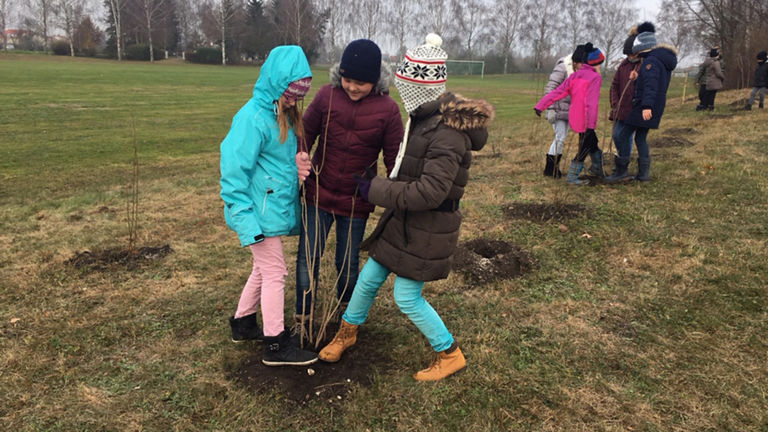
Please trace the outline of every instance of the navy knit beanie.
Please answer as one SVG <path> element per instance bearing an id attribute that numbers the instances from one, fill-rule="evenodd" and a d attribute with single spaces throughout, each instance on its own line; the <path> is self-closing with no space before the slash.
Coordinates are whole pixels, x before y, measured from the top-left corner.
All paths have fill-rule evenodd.
<path id="1" fill-rule="evenodd" d="M 585 45 L 577 45 L 571 57 L 573 62 L 582 63 L 584 63 L 585 51 L 584 52 Z"/>
<path id="2" fill-rule="evenodd" d="M 376 84 L 379 80 L 381 71 L 381 51 L 377 44 L 370 40 L 366 39 L 359 39 L 349 43 L 342 54 L 339 70 L 340 75 L 345 78 L 352 79 L 363 82 Z"/>

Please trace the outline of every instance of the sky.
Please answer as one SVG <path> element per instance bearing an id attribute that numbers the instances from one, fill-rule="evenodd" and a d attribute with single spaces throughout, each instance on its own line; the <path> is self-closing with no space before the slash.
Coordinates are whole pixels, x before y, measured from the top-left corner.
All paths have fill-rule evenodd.
<path id="1" fill-rule="evenodd" d="M 641 20 L 646 20 L 655 21 L 655 20 L 660 8 L 659 7 L 662 0 L 636 0 L 635 3 L 636 7 L 640 10 L 640 16 Z"/>

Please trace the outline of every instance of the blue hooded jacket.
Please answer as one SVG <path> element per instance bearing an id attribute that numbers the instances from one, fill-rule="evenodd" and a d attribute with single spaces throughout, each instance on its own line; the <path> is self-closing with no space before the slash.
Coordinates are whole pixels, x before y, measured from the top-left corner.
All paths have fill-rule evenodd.
<path id="1" fill-rule="evenodd" d="M 251 98 L 234 116 L 230 130 L 220 146 L 221 196 L 225 203 L 224 213 L 227 225 L 237 233 L 242 246 L 253 244 L 255 236 L 271 237 L 298 233 L 299 223 L 298 175 L 295 160 L 297 140 L 293 130 L 289 131 L 286 141 L 281 143 L 279 139 L 280 132 L 274 102 L 280 98 L 291 82 L 312 76 L 306 56 L 300 46 L 278 46 L 272 50 L 262 67 Z"/>
<path id="2" fill-rule="evenodd" d="M 671 46 L 659 45 L 652 50 L 643 61 L 639 69 L 639 74 L 635 86 L 635 91 L 632 103 L 632 109 L 624 122 L 630 125 L 652 129 L 658 129 L 666 104 L 666 95 L 671 78 L 671 74 L 677 65 L 677 50 Z M 642 109 L 650 108 L 653 116 L 648 120 L 642 119 Z"/>

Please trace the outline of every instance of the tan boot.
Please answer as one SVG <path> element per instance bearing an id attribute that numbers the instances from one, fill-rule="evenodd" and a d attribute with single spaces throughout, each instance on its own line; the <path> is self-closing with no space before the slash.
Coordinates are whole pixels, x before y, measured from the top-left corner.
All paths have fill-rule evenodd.
<path id="1" fill-rule="evenodd" d="M 348 348 L 354 345 L 356 342 L 357 331 L 359 326 L 351 324 L 342 319 L 340 329 L 329 344 L 322 349 L 318 355 L 320 359 L 326 362 L 338 362 L 340 359 L 343 352 Z"/>
<path id="2" fill-rule="evenodd" d="M 414 378 L 418 381 L 438 381 L 459 371 L 466 366 L 466 360 L 455 341 L 452 347 L 445 351 L 437 353 L 436 358 L 429 367 L 414 374 Z"/>

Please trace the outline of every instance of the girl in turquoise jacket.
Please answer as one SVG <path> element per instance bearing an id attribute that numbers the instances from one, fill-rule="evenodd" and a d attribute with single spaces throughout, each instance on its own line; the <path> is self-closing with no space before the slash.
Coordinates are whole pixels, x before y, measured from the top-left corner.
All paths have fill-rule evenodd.
<path id="1" fill-rule="evenodd" d="M 298 174 L 295 159 L 297 147 L 297 135 L 302 137 L 301 113 L 296 104 L 310 89 L 311 73 L 307 59 L 300 46 L 280 46 L 273 49 L 262 67 L 259 78 L 254 87 L 253 96 L 235 115 L 229 132 L 221 144 L 221 196 L 225 204 L 224 212 L 227 225 L 237 233 L 241 245 L 250 247 L 253 257 L 253 270 L 243 289 L 236 313 L 230 320 L 233 341 L 261 340 L 265 341 L 263 362 L 267 365 L 304 365 L 313 363 L 318 359 L 314 353 L 302 350 L 291 341 L 284 328 L 284 282 L 287 271 L 282 249 L 281 236 L 298 234 Z M 264 332 L 259 328 L 256 314 L 261 305 Z"/>

